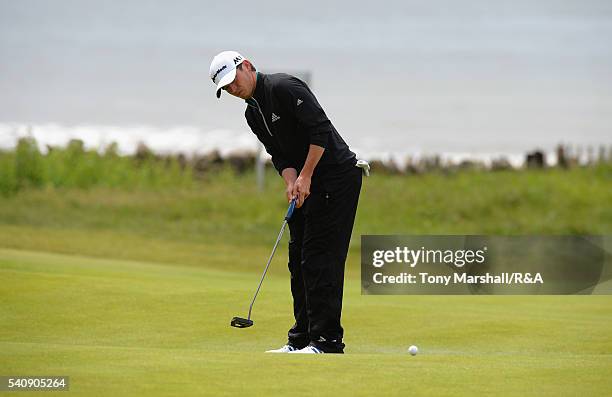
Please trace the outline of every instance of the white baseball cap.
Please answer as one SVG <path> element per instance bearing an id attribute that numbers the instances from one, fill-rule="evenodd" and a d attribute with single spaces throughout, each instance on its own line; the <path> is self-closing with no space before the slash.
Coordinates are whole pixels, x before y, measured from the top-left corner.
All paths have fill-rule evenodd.
<path id="1" fill-rule="evenodd" d="M 235 51 L 223 51 L 215 56 L 212 61 L 210 67 L 210 77 L 217 88 L 216 92 L 217 98 L 220 98 L 222 88 L 235 80 L 236 72 L 236 67 L 243 62 L 244 58 L 242 55 Z"/>

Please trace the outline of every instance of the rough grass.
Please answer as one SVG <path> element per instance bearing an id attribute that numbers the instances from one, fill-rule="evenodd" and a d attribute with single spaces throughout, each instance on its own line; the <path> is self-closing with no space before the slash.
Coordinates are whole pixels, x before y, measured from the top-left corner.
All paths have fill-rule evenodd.
<path id="1" fill-rule="evenodd" d="M 367 234 L 564 234 L 581 233 L 604 234 L 612 231 L 612 166 L 601 166 L 597 168 L 578 168 L 567 171 L 554 169 L 536 171 L 462 172 L 448 175 L 428 174 L 417 176 L 392 176 L 376 175 L 364 181 L 354 235 Z M 191 187 L 156 190 L 143 189 L 127 190 L 98 187 L 85 190 L 54 188 L 24 190 L 13 196 L 0 198 L 0 221 L 3 226 L 32 227 L 42 230 L 62 230 L 96 232 L 112 231 L 147 238 L 153 238 L 200 244 L 267 244 L 274 238 L 286 207 L 282 180 L 269 170 L 264 192 L 256 191 L 254 174 L 235 176 L 227 172 Z M 18 246 L 19 242 L 10 240 L 9 246 Z"/>

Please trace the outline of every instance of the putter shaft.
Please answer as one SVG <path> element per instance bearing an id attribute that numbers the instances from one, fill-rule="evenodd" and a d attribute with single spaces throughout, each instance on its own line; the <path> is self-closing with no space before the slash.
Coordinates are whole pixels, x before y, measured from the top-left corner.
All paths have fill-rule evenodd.
<path id="1" fill-rule="evenodd" d="M 271 253 L 263 273 L 260 281 L 253 298 L 251 303 L 249 309 L 247 320 L 250 320 L 252 309 L 255 301 L 264 279 L 274 255 L 278 245 L 281 240 L 286 226 L 289 219 L 285 219 L 283 223 L 278 236 Z"/>

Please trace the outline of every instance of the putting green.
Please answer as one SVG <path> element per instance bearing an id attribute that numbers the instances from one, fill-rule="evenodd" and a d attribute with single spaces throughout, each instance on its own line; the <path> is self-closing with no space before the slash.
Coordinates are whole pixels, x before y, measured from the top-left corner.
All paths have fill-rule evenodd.
<path id="1" fill-rule="evenodd" d="M 353 271 L 346 277 L 344 320 L 346 355 L 269 355 L 262 351 L 282 345 L 291 320 L 289 277 L 275 270 L 267 279 L 254 310 L 255 326 L 247 329 L 230 328 L 231 316 L 244 316 L 260 274 L 254 271 L 219 270 L 219 266 L 200 267 L 111 260 L 4 249 L 0 251 L 0 375 L 70 375 L 70 395 L 98 396 L 121 395 L 167 396 L 243 394 L 254 395 L 345 395 L 349 396 L 402 395 L 468 396 L 497 394 L 515 396 L 608 395 L 612 387 L 612 296 L 443 296 L 361 296 L 357 274 Z M 414 358 L 405 352 L 411 343 L 421 350 Z M 280 254 L 272 265 L 282 269 L 284 260 Z M 247 247 L 235 257 L 250 257 Z"/>

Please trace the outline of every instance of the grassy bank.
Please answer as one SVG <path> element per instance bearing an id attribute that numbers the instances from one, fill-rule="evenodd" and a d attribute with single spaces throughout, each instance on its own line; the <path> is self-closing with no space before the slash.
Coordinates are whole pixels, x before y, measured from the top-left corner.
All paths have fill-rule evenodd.
<path id="1" fill-rule="evenodd" d="M 123 189 L 100 187 L 87 189 L 65 188 L 27 189 L 11 196 L 0 198 L 0 246 L 131 259 L 196 264 L 203 260 L 208 248 L 229 253 L 239 245 L 267 248 L 274 240 L 286 207 L 283 184 L 278 176 L 269 169 L 264 192 L 257 192 L 253 173 L 236 175 L 229 171 L 221 172 L 212 178 L 189 187 L 160 189 Z M 361 234 L 603 234 L 612 232 L 612 167 L 562 169 L 524 171 L 482 172 L 462 172 L 448 175 L 432 174 L 413 176 L 375 175 L 364 180 L 352 245 L 354 250 Z"/>

